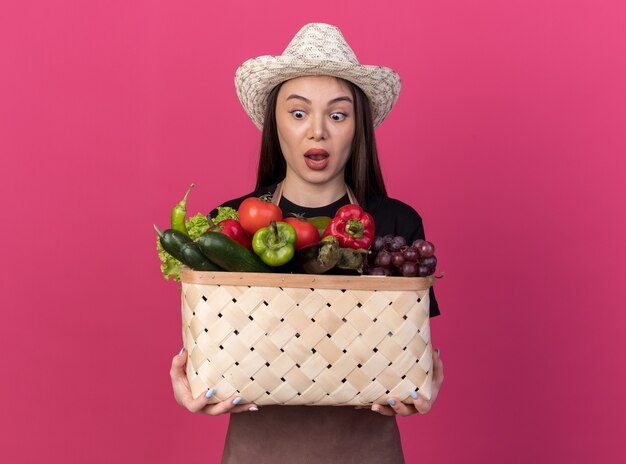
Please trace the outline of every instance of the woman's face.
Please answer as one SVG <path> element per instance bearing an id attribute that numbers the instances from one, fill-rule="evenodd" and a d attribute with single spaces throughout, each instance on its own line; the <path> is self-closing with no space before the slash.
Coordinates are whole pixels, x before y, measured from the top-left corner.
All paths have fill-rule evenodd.
<path id="1" fill-rule="evenodd" d="M 306 183 L 322 185 L 340 179 L 343 183 L 343 177 L 346 164 L 351 154 L 352 141 L 355 133 L 354 100 L 350 88 L 344 81 L 328 76 L 307 76 L 289 80 L 282 85 L 277 96 L 276 109 L 276 119 L 279 142 L 287 165 L 286 176 L 295 177 Z"/>

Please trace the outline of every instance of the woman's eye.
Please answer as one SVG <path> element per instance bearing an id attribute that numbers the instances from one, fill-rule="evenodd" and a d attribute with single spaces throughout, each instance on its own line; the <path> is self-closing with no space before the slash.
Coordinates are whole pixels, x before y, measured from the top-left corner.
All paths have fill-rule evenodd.
<path id="1" fill-rule="evenodd" d="M 305 114 L 304 111 L 299 110 L 295 110 L 291 112 L 293 116 L 297 119 L 301 119 L 304 118 Z"/>
<path id="2" fill-rule="evenodd" d="M 344 113 L 336 112 L 338 113 L 333 113 L 331 114 L 331 118 L 335 121 L 343 121 L 346 117 L 347 115 Z"/>

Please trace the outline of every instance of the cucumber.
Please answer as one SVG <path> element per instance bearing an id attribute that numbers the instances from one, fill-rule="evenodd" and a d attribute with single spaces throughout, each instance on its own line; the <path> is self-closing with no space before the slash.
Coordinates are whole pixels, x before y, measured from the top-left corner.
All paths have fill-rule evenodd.
<path id="1" fill-rule="evenodd" d="M 166 252 L 182 263 L 194 270 L 203 271 L 216 271 L 223 270 L 218 266 L 212 262 L 202 253 L 198 247 L 188 236 L 181 232 L 173 229 L 168 229 L 162 232 L 157 226 L 153 226 L 159 236 L 161 245 Z"/>
<path id="2" fill-rule="evenodd" d="M 155 225 L 152 225 L 159 236 L 161 245 L 165 251 L 179 261 L 183 262 L 183 259 L 181 249 L 184 244 L 191 243 L 193 242 L 188 236 L 181 232 L 172 229 L 168 229 L 163 232 Z"/>
<path id="3" fill-rule="evenodd" d="M 181 262 L 196 271 L 222 271 L 223 269 L 208 259 L 201 251 L 199 247 L 196 243 L 192 242 L 191 243 L 187 243 L 182 246 L 180 251 L 183 258 Z"/>
<path id="4" fill-rule="evenodd" d="M 212 231 L 207 231 L 200 236 L 196 241 L 202 253 L 211 261 L 228 271 L 239 272 L 271 272 L 271 268 L 264 264 L 257 255 L 247 249 L 231 238 L 221 233 Z"/>

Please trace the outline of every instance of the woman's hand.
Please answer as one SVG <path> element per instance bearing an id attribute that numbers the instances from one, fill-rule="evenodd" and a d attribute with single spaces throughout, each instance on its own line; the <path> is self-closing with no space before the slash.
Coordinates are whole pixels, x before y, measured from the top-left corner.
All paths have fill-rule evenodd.
<path id="1" fill-rule="evenodd" d="M 425 414 L 431 410 L 432 406 L 436 400 L 444 378 L 443 371 L 443 365 L 440 359 L 440 349 L 433 350 L 433 369 L 432 390 L 431 399 L 427 400 L 419 395 L 415 392 L 412 393 L 413 400 L 413 404 L 406 404 L 401 402 L 400 399 L 392 397 L 388 400 L 389 406 L 385 406 L 377 404 L 372 405 L 371 410 L 386 415 L 393 415 L 408 416 L 416 413 Z"/>
<path id="2" fill-rule="evenodd" d="M 173 358 L 170 373 L 174 395 L 177 403 L 192 412 L 197 413 L 203 413 L 213 416 L 228 413 L 236 413 L 246 411 L 255 411 L 259 408 L 253 403 L 239 403 L 243 400 L 241 397 L 234 395 L 218 403 L 209 404 L 210 399 L 214 393 L 214 389 L 209 389 L 206 393 L 201 395 L 197 398 L 193 399 L 187 377 L 185 373 L 185 367 L 187 359 L 187 351 L 184 350 Z"/>

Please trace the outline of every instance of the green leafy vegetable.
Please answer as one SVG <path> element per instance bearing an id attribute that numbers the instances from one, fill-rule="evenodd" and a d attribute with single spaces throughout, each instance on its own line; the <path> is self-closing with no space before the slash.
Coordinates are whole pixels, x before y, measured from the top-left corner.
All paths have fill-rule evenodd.
<path id="1" fill-rule="evenodd" d="M 191 217 L 185 222 L 187 230 L 191 239 L 195 240 L 203 233 L 207 231 L 209 226 L 207 218 L 203 214 L 199 213 L 195 216 Z"/>
<path id="2" fill-rule="evenodd" d="M 225 219 L 231 219 L 238 220 L 238 214 L 237 210 L 230 207 L 217 207 L 218 213 L 214 219 L 213 217 L 213 222 L 216 224 Z"/>
<path id="3" fill-rule="evenodd" d="M 159 237 L 157 235 L 157 249 L 159 258 L 161 262 L 160 268 L 165 279 L 167 280 L 171 278 L 175 281 L 180 281 L 180 262 L 166 252 L 162 247 L 160 243 Z"/>

